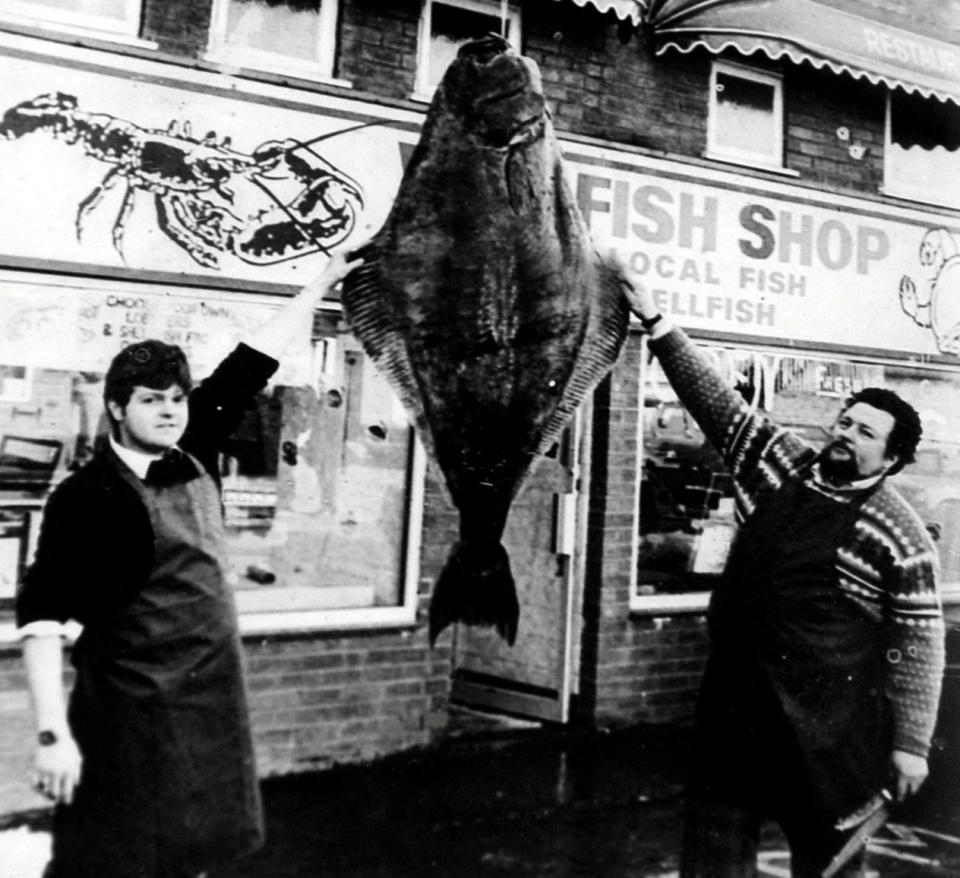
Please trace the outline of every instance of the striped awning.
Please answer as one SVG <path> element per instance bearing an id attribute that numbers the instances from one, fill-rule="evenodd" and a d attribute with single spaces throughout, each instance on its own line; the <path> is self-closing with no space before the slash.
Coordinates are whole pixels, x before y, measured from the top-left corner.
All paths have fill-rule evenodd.
<path id="1" fill-rule="evenodd" d="M 603 13 L 614 12 L 619 19 L 632 21 L 635 26 L 639 26 L 648 0 L 572 0 L 580 7 L 590 6 L 594 7 Z"/>
<path id="2" fill-rule="evenodd" d="M 761 53 L 772 59 L 786 58 L 795 63 L 805 63 L 925 95 L 960 104 L 960 46 L 844 11 L 815 0 L 649 0 L 646 19 L 655 34 L 658 55 L 670 49 L 689 53 L 700 46 L 715 55 L 729 48 L 745 56 Z"/>

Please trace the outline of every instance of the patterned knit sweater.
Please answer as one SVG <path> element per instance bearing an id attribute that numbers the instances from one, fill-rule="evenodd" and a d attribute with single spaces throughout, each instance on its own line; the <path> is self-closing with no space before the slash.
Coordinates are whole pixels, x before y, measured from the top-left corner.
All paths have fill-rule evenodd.
<path id="1" fill-rule="evenodd" d="M 849 538 L 838 549 L 836 562 L 837 584 L 843 594 L 886 630 L 886 693 L 894 719 L 894 748 L 927 757 L 936 719 L 944 662 L 944 627 L 937 586 L 938 555 L 919 516 L 893 487 L 882 480 L 865 501 Z M 842 504 L 863 496 L 864 488 L 837 489 L 817 478 L 816 451 L 796 435 L 752 411 L 740 395 L 731 388 L 681 329 L 675 329 L 649 343 L 679 397 L 724 459 L 733 477 L 738 523 L 748 520 L 762 494 L 779 488 L 788 480 L 797 480 Z"/>

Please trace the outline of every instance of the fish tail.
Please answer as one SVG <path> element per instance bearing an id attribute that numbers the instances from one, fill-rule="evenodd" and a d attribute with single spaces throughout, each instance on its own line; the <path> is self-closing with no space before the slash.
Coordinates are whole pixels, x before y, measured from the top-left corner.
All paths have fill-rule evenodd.
<path id="1" fill-rule="evenodd" d="M 481 545 L 461 540 L 454 547 L 437 581 L 431 601 L 429 617 L 429 639 L 432 647 L 441 632 L 451 623 L 459 621 L 469 625 L 495 627 L 500 636 L 512 647 L 516 637 L 519 615 L 519 603 L 506 549 L 499 543 Z"/>

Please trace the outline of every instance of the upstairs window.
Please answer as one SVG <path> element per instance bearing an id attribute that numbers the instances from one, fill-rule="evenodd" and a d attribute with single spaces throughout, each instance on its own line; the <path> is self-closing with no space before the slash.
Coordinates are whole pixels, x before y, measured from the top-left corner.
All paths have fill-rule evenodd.
<path id="1" fill-rule="evenodd" d="M 469 41 L 492 33 L 501 34 L 519 51 L 520 45 L 520 12 L 512 7 L 508 7 L 504 32 L 501 19 L 501 4 L 492 0 L 425 0 L 420 26 L 419 49 L 416 95 L 425 98 L 430 97 L 462 45 Z"/>
<path id="2" fill-rule="evenodd" d="M 886 194 L 914 200 L 956 207 L 960 202 L 960 106 L 894 90 L 889 96 L 888 103 L 884 190 Z"/>
<path id="3" fill-rule="evenodd" d="M 0 15 L 3 19 L 29 25 L 52 26 L 61 26 L 68 29 L 99 31 L 114 35 L 135 36 L 139 33 L 141 0 L 5 0 L 0 5 Z"/>
<path id="4" fill-rule="evenodd" d="M 707 157 L 753 166 L 777 169 L 782 168 L 783 154 L 783 113 L 782 80 L 780 76 L 727 62 L 715 61 L 712 66 L 710 81 Z"/>
<path id="5" fill-rule="evenodd" d="M 210 59 L 241 67 L 290 74 L 307 78 L 330 78 L 333 73 L 337 11 L 337 0 L 214 0 L 209 53 Z"/>

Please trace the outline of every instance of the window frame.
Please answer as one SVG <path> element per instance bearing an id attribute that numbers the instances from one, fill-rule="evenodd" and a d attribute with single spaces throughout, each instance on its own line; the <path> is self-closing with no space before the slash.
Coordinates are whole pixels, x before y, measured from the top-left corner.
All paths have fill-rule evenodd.
<path id="1" fill-rule="evenodd" d="M 396 602 L 386 606 L 352 606 L 305 609 L 285 609 L 282 605 L 282 587 L 278 592 L 277 607 L 244 610 L 243 590 L 233 590 L 241 634 L 248 635 L 409 627 L 417 624 L 427 471 L 427 455 L 418 434 L 411 425 L 404 478 L 405 492 L 398 545 L 397 585 Z M 80 276 L 56 276 L 42 273 L 28 280 L 15 270 L 0 270 L 0 282 L 18 283 L 43 288 L 54 301 L 73 292 L 89 290 L 121 296 L 136 295 L 143 292 L 165 296 L 182 296 L 186 301 L 213 300 L 276 306 L 282 304 L 275 295 L 208 288 L 178 288 L 156 283 L 137 285 L 130 282 Z M 14 509 L 29 516 L 25 532 L 26 564 L 32 559 L 49 492 L 42 497 L 26 498 L 12 496 L 0 498 L 0 508 Z M 7 600 L 3 599 L 5 604 L 0 612 L 0 644 L 18 642 L 17 628 Z M 67 627 L 67 637 L 74 640 L 81 629 L 72 621 Z M 334 315 L 341 313 L 338 306 L 327 305 L 320 311 Z M 50 489 L 63 479 L 63 473 Z"/>
<path id="2" fill-rule="evenodd" d="M 292 75 L 302 78 L 323 81 L 333 81 L 337 39 L 337 26 L 339 19 L 339 0 L 322 0 L 320 7 L 320 22 L 317 46 L 317 62 L 308 62 L 278 53 L 246 47 L 229 47 L 226 42 L 226 30 L 230 0 L 213 0 L 211 12 L 208 45 L 204 56 L 207 61 L 269 73 Z"/>
<path id="3" fill-rule="evenodd" d="M 914 184 L 908 179 L 894 179 L 893 171 L 894 167 L 892 134 L 893 124 L 892 114 L 893 100 L 892 91 L 888 89 L 885 96 L 884 133 L 884 153 L 882 194 L 893 197 L 925 204 L 948 207 L 956 207 L 956 196 L 954 190 Z M 960 170 L 960 150 L 956 152 L 958 170 Z M 927 101 L 935 98 L 926 98 Z"/>
<path id="4" fill-rule="evenodd" d="M 138 38 L 141 24 L 143 0 L 124 0 L 124 17 L 120 19 L 73 11 L 56 9 L 31 0 L 5 0 L 0 13 L 0 20 L 22 25 L 101 34 L 107 36 Z"/>
<path id="5" fill-rule="evenodd" d="M 714 59 L 711 64 L 708 89 L 707 135 L 706 158 L 775 171 L 785 171 L 784 158 L 785 147 L 783 77 L 781 73 L 761 69 L 723 59 Z M 718 111 L 717 94 L 717 78 L 719 73 L 773 87 L 773 105 L 771 122 L 775 137 L 775 147 L 772 153 L 750 151 L 717 144 Z"/>
<path id="6" fill-rule="evenodd" d="M 437 85 L 430 85 L 430 38 L 432 30 L 433 5 L 437 4 L 483 14 L 489 14 L 498 19 L 501 12 L 501 4 L 496 0 L 423 0 L 418 30 L 416 74 L 413 99 L 429 101 L 432 97 Z M 510 24 L 510 44 L 519 52 L 522 46 L 522 15 L 519 7 L 511 3 L 508 7 L 507 17 Z"/>
<path id="7" fill-rule="evenodd" d="M 648 337 L 644 334 L 637 368 L 638 385 L 635 473 L 633 493 L 633 518 L 630 560 L 629 612 L 636 615 L 659 616 L 688 613 L 701 614 L 707 610 L 713 590 L 693 590 L 684 592 L 641 594 L 639 590 L 643 583 L 640 578 L 640 496 L 644 457 L 644 408 L 647 364 L 650 357 Z M 775 356 L 798 357 L 821 360 L 827 362 L 836 361 L 837 354 L 811 346 L 794 348 L 754 341 L 735 341 L 691 332 L 691 340 L 699 347 L 705 346 Z M 895 368 L 904 366 L 905 360 L 855 355 L 845 358 L 844 362 Z M 960 582 L 939 582 L 943 605 L 960 605 Z M 946 366 L 927 365 L 925 371 L 955 375 L 960 383 L 960 370 Z M 843 398 L 837 397 L 838 410 Z"/>
<path id="8" fill-rule="evenodd" d="M 243 609 L 242 592 L 235 592 L 240 633 L 245 636 L 303 631 L 332 631 L 365 628 L 383 628 L 415 625 L 417 612 L 426 478 L 426 453 L 418 434 L 411 427 L 411 444 L 407 472 L 407 494 L 403 537 L 400 548 L 402 571 L 399 584 L 400 598 L 396 605 L 376 607 L 344 607 L 308 610 L 273 610 L 256 612 Z"/>

